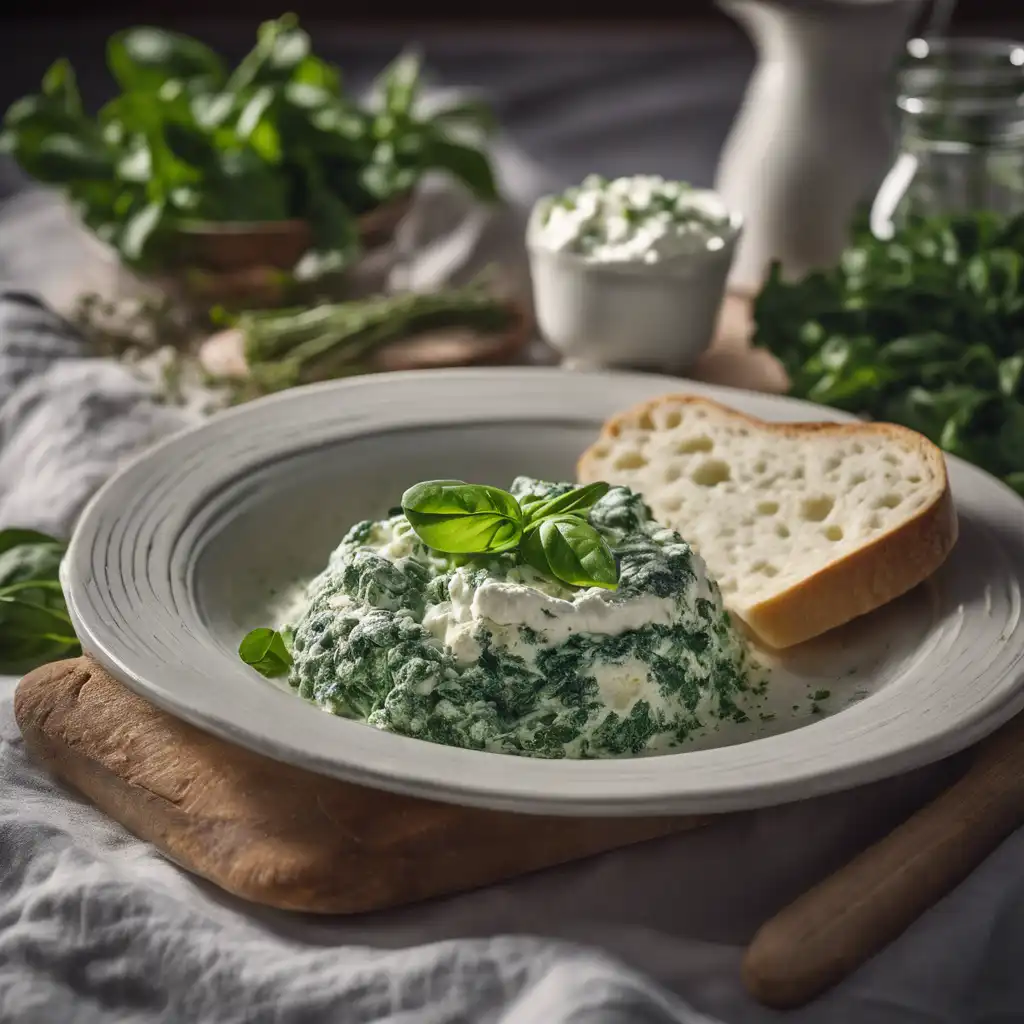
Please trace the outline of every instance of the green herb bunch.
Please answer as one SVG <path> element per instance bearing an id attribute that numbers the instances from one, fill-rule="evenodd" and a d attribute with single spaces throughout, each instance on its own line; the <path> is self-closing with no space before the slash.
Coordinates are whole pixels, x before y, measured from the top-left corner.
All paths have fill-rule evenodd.
<path id="1" fill-rule="evenodd" d="M 861 229 L 835 269 L 813 273 L 798 281 L 785 281 L 776 265 L 754 303 L 755 344 L 776 354 L 789 374 L 792 395 L 915 429 L 949 452 L 982 467 L 1024 495 L 1024 214 L 1008 219 L 984 212 L 970 215 L 913 219 L 891 241 L 882 241 Z"/>
<path id="2" fill-rule="evenodd" d="M 613 552 L 599 532 L 587 521 L 587 513 L 609 489 L 609 484 L 599 482 L 580 487 L 554 498 L 529 500 L 521 504 L 512 494 L 493 486 L 469 484 L 459 480 L 436 480 L 417 484 L 404 492 L 401 508 L 415 533 L 427 547 L 442 554 L 480 556 L 516 552 L 519 558 L 542 574 L 568 586 L 616 589 L 619 574 Z"/>
<path id="3" fill-rule="evenodd" d="M 215 52 L 194 38 L 156 28 L 136 26 L 109 38 L 106 61 L 121 91 L 93 117 L 84 111 L 71 64 L 60 59 L 45 73 L 40 93 L 17 100 L 6 112 L 0 144 L 33 179 L 62 188 L 93 232 L 116 248 L 126 262 L 144 267 L 159 264 L 168 234 L 182 221 L 253 222 L 303 218 L 311 224 L 320 265 L 345 265 L 358 249 L 356 217 L 407 191 L 430 169 L 449 173 L 486 201 L 498 196 L 487 155 L 465 138 L 467 129 L 478 137 L 493 125 L 488 109 L 476 103 L 455 104 L 424 118 L 417 110 L 421 68 L 415 54 L 401 54 L 376 82 L 379 103 L 364 107 L 345 94 L 338 69 L 316 57 L 294 14 L 261 24 L 254 49 L 232 70 Z"/>
<path id="4" fill-rule="evenodd" d="M 236 317 L 223 317 L 242 330 L 250 381 L 256 393 L 263 394 L 302 384 L 364 372 L 372 355 L 387 344 L 429 331 L 451 328 L 472 330 L 495 335 L 512 327 L 517 317 L 509 303 L 494 296 L 488 287 L 473 283 L 463 287 L 446 289 L 433 293 L 409 293 L 376 296 L 347 302 L 285 309 L 244 312 Z"/>
<path id="5" fill-rule="evenodd" d="M 0 531 L 0 674 L 21 674 L 49 661 L 79 655 L 81 649 L 70 620 L 58 576 L 60 563 L 66 550 L 65 543 L 34 530 L 12 528 Z"/>
<path id="6" fill-rule="evenodd" d="M 470 484 L 459 480 L 433 480 L 416 484 L 404 493 L 400 509 L 423 544 L 431 550 L 460 560 L 511 554 L 550 579 L 567 586 L 617 589 L 618 567 L 614 553 L 603 537 L 588 521 L 587 512 L 609 491 L 609 484 L 597 481 L 553 498 L 518 501 L 512 494 L 494 486 Z M 287 675 L 292 665 L 291 634 L 262 626 L 249 632 L 240 643 L 239 658 L 269 678 Z"/>

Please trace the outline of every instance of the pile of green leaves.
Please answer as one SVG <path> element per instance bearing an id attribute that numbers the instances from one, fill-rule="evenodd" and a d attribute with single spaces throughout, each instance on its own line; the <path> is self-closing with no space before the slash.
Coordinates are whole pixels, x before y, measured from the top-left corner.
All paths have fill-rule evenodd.
<path id="1" fill-rule="evenodd" d="M 363 106 L 344 93 L 339 70 L 315 56 L 294 14 L 261 25 L 254 49 L 232 70 L 218 54 L 194 38 L 156 28 L 138 27 L 114 34 L 107 43 L 107 63 L 122 92 L 93 117 L 85 113 L 70 63 L 59 59 L 45 74 L 40 93 L 17 100 L 7 111 L 0 143 L 32 178 L 61 188 L 73 202 L 84 222 L 134 266 L 159 264 L 169 234 L 184 221 L 251 222 L 305 218 L 313 227 L 316 252 L 329 259 L 328 266 L 344 265 L 357 251 L 356 217 L 408 191 L 427 170 L 449 172 L 485 201 L 497 198 L 494 177 L 486 155 L 465 139 L 466 129 L 478 135 L 492 127 L 488 109 L 473 103 L 454 105 L 427 118 L 416 112 L 421 70 L 416 56 L 404 53 L 384 71 L 374 90 L 380 102 Z"/>
<path id="2" fill-rule="evenodd" d="M 457 480 L 434 480 L 415 484 L 404 493 L 400 509 L 425 547 L 458 560 L 512 553 L 550 579 L 569 586 L 617 589 L 618 567 L 614 553 L 604 538 L 588 521 L 587 512 L 609 491 L 609 484 L 597 481 L 550 499 L 532 499 L 521 504 L 511 493 L 492 486 L 471 484 Z M 239 658 L 268 678 L 286 676 L 292 667 L 291 634 L 262 626 L 247 633 L 239 647 Z"/>
<path id="3" fill-rule="evenodd" d="M 917 430 L 948 451 L 987 470 L 1024 495 L 1024 214 L 1008 219 L 985 212 L 968 215 L 914 219 L 887 242 L 861 230 L 837 267 L 793 282 L 784 280 L 776 265 L 754 303 L 755 344 L 776 354 L 789 374 L 792 395 Z"/>
<path id="4" fill-rule="evenodd" d="M 69 618 L 58 576 L 59 566 L 66 549 L 64 543 L 35 530 L 12 528 L 0 531 L 0 674 L 21 674 L 49 661 L 79 655 L 81 650 Z"/>

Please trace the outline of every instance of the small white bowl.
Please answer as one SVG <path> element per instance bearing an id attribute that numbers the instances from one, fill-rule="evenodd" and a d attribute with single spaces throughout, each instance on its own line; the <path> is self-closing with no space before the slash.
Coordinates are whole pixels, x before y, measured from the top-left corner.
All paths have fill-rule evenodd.
<path id="1" fill-rule="evenodd" d="M 538 241 L 540 201 L 530 219 L 526 242 L 530 261 L 535 319 L 544 338 L 563 358 L 563 365 L 575 369 L 624 367 L 677 373 L 689 367 L 711 344 L 728 276 L 742 228 L 742 217 L 730 212 L 729 228 L 721 234 L 723 245 L 717 249 L 702 249 L 658 263 L 597 263 L 571 252 L 552 250 Z"/>

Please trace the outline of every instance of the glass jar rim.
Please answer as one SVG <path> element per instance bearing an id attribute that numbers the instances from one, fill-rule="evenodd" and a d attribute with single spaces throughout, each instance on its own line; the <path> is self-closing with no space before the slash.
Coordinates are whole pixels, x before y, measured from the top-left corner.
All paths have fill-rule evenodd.
<path id="1" fill-rule="evenodd" d="M 896 105 L 907 115 L 944 115 L 966 119 L 998 118 L 1013 122 L 1024 116 L 1024 42 L 1003 38 L 977 37 L 952 37 L 932 38 L 918 37 L 906 43 L 906 57 L 898 69 Z"/>

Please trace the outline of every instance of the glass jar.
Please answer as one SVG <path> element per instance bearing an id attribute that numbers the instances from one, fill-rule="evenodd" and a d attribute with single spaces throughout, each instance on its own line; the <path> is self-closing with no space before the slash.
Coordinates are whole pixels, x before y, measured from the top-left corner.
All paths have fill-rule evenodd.
<path id="1" fill-rule="evenodd" d="M 900 153 L 882 184 L 871 207 L 871 230 L 878 238 L 888 238 L 908 217 L 953 214 L 985 210 L 1010 215 L 1024 210 L 1024 42 L 971 38 L 930 40 L 918 38 L 908 42 L 906 57 L 897 74 L 897 103 L 901 130 Z"/>

